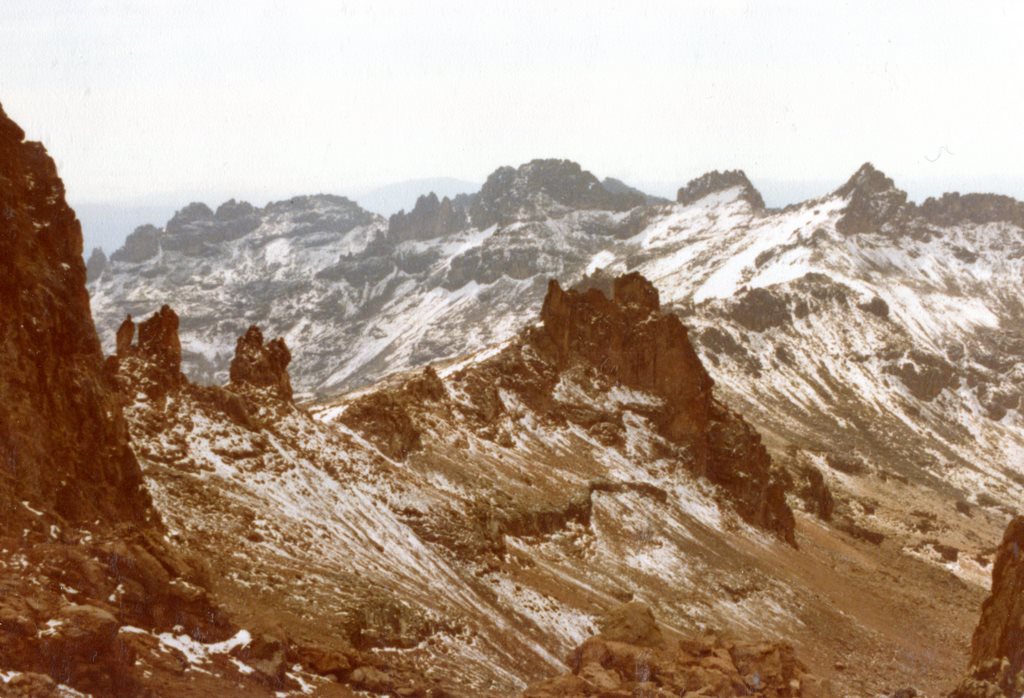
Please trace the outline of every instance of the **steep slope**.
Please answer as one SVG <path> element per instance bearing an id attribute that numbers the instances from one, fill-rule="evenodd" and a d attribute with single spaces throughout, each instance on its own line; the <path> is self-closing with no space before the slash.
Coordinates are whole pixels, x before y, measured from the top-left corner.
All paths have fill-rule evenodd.
<path id="1" fill-rule="evenodd" d="M 784 498 L 788 483 L 767 457 L 755 431 L 719 403 L 678 319 L 659 313 L 655 290 L 637 276 L 621 278 L 611 296 L 550 288 L 540 321 L 508 342 L 462 360 L 405 373 L 305 413 L 277 391 L 281 373 L 257 371 L 223 389 L 181 382 L 163 393 L 150 389 L 161 363 L 130 351 L 118 369 L 132 435 L 150 489 L 176 543 L 211 559 L 213 595 L 248 629 L 334 658 L 318 664 L 306 656 L 306 666 L 373 693 L 447 691 L 456 695 L 507 695 L 564 670 L 563 657 L 593 633 L 599 617 L 631 597 L 650 605 L 674 637 L 691 637 L 715 628 L 748 644 L 787 638 L 822 679 L 835 675 L 855 693 L 882 689 L 893 676 L 928 686 L 948 685 L 962 645 L 949 636 L 968 624 L 981 595 L 931 572 L 926 563 L 890 554 L 869 556 L 870 543 L 836 541 L 815 519 L 793 516 Z M 267 367 L 278 353 L 243 338 L 236 361 Z M 879 565 L 914 582 L 895 591 Z M 911 619 L 913 631 L 892 631 L 893 613 Z M 950 605 L 928 606 L 928 598 L 947 598 Z M 904 659 L 923 647 L 928 659 Z"/>
<path id="2" fill-rule="evenodd" d="M 271 695 L 275 689 L 299 688 L 297 681 L 238 662 L 239 651 L 251 654 L 254 638 L 230 623 L 205 595 L 202 563 L 176 551 L 164 539 L 164 529 L 144 487 L 141 469 L 130 447 L 120 398 L 104 365 L 86 294 L 80 225 L 66 202 L 54 164 L 40 144 L 24 141 L 25 133 L 0 110 L 0 392 L 0 643 L 0 691 L 3 695 L 54 696 L 110 695 Z"/>

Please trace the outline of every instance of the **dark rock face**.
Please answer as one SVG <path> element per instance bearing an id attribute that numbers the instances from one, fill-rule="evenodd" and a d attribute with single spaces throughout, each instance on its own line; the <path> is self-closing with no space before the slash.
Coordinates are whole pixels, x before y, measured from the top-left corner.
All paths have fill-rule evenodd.
<path id="1" fill-rule="evenodd" d="M 144 486 L 140 467 L 131 449 L 121 400 L 106 369 L 90 313 L 79 223 L 65 201 L 63 185 L 42 145 L 24 141 L 24 132 L 0 112 L 0 363 L 0 557 L 4 569 L 19 571 L 0 575 L 0 663 L 5 671 L 24 672 L 15 688 L 25 695 L 65 695 L 54 683 L 64 683 L 88 694 L 125 696 L 180 694 L 185 686 L 153 688 L 149 681 L 174 680 L 162 668 L 171 659 L 151 634 L 146 648 L 139 635 L 118 630 L 126 625 L 143 628 L 183 626 L 194 638 L 224 640 L 233 630 L 205 596 L 201 568 L 169 547 Z M 144 323 L 145 347 L 160 346 L 167 317 L 160 313 L 154 322 Z M 235 686 L 242 675 L 234 670 L 220 686 Z"/>
<path id="2" fill-rule="evenodd" d="M 935 399 L 944 389 L 955 387 L 958 383 L 955 369 L 951 364 L 940 357 L 922 351 L 914 350 L 908 353 L 906 360 L 889 367 L 889 372 L 899 377 L 904 384 L 915 397 L 923 401 L 929 401 Z"/>
<path id="3" fill-rule="evenodd" d="M 812 696 L 824 698 L 833 695 L 830 685 L 810 675 L 790 645 L 765 643 L 734 643 L 711 639 L 682 639 L 667 637 L 657 623 L 649 607 L 637 602 L 631 602 L 610 611 L 599 623 L 601 632 L 572 651 L 566 661 L 570 672 L 529 687 L 523 695 L 529 698 L 549 698 L 573 696 L 687 695 L 746 696 Z"/>
<path id="4" fill-rule="evenodd" d="M 291 354 L 282 338 L 277 338 L 264 344 L 262 332 L 254 324 L 236 343 L 235 355 L 230 366 L 230 379 L 233 384 L 246 384 L 258 387 L 271 388 L 278 397 L 285 400 L 292 400 L 292 389 L 287 367 L 291 360 Z"/>
<path id="5" fill-rule="evenodd" d="M 1008 222 L 1024 228 L 1024 203 L 1008 196 L 989 194 L 971 194 L 947 193 L 938 198 L 929 197 L 915 210 L 930 223 L 943 226 L 954 225 L 966 222 L 981 224 L 996 222 Z"/>
<path id="6" fill-rule="evenodd" d="M 42 145 L 24 141 L 24 132 L 0 112 L 0 259 L 4 272 L 0 277 L 0 392 L 4 397 L 0 404 L 0 529 L 16 528 L 27 513 L 22 500 L 38 510 L 56 512 L 68 520 L 142 521 L 150 514 L 138 464 L 129 448 L 121 410 L 102 369 L 103 357 L 91 317 L 86 289 L 80 225 L 65 201 L 63 185 Z"/>
<path id="7" fill-rule="evenodd" d="M 835 509 L 835 503 L 833 495 L 825 482 L 821 471 L 809 464 L 803 472 L 805 482 L 798 491 L 798 495 L 804 502 L 808 510 L 819 518 L 825 521 L 831 520 Z"/>
<path id="8" fill-rule="evenodd" d="M 690 343 L 686 328 L 675 315 L 661 314 L 658 293 L 651 283 L 635 272 L 615 279 L 611 300 L 599 290 L 565 291 L 553 280 L 542 308 L 543 338 L 540 349 L 552 352 L 555 363 L 563 370 L 579 362 L 595 367 L 621 385 L 651 393 L 665 399 L 664 409 L 660 410 L 658 427 L 667 438 L 690 447 L 694 455 L 694 471 L 724 488 L 736 502 L 738 511 L 747 521 L 773 531 L 792 544 L 794 540 L 794 515 L 785 500 L 786 480 L 775 468 L 756 431 L 738 415 L 713 399 L 711 380 Z"/>
<path id="9" fill-rule="evenodd" d="M 439 201 L 436 195 L 432 192 L 427 195 L 418 197 L 414 209 L 408 213 L 403 210 L 389 218 L 388 239 L 395 242 L 410 240 L 425 240 L 451 234 L 466 227 L 468 223 L 466 212 L 463 208 L 455 206 L 449 198 L 445 197 Z"/>
<path id="10" fill-rule="evenodd" d="M 838 231 L 849 234 L 876 232 L 885 224 L 897 216 L 903 209 L 907 201 L 907 193 L 896 188 L 893 181 L 869 163 L 865 163 L 846 183 L 835 192 L 838 196 L 849 196 L 849 203 L 842 217 L 836 225 Z"/>
<path id="11" fill-rule="evenodd" d="M 865 311 L 883 319 L 887 318 L 889 314 L 889 306 L 883 299 L 875 295 L 870 301 L 858 305 L 858 307 Z"/>
<path id="12" fill-rule="evenodd" d="M 755 288 L 743 294 L 738 300 L 732 309 L 732 314 L 736 321 L 744 327 L 755 332 L 763 332 L 774 327 L 782 326 L 791 321 L 791 317 L 788 304 L 785 299 L 780 297 L 770 289 L 760 288 Z"/>
<path id="13" fill-rule="evenodd" d="M 677 191 L 677 203 L 691 204 L 711 194 L 736 187 L 743 187 L 741 198 L 749 202 L 755 210 L 762 210 L 766 207 L 761 195 L 749 180 L 743 170 L 732 170 L 722 172 L 715 170 L 693 179 Z"/>
<path id="14" fill-rule="evenodd" d="M 160 233 L 159 229 L 151 225 L 144 225 L 135 229 L 125 240 L 123 246 L 111 254 L 110 261 L 118 262 L 139 263 L 155 257 L 159 251 L 159 241 Z"/>
<path id="15" fill-rule="evenodd" d="M 475 198 L 470 208 L 470 216 L 473 224 L 479 228 L 544 217 L 550 214 L 552 208 L 622 211 L 645 204 L 644 195 L 630 192 L 614 193 L 606 189 L 592 173 L 584 170 L 576 163 L 565 160 L 534 160 L 518 168 L 502 167 L 490 175 Z"/>
<path id="16" fill-rule="evenodd" d="M 99 277 L 108 264 L 108 260 L 105 254 L 101 248 L 95 247 L 92 251 L 86 264 L 87 274 L 87 281 L 92 281 Z"/>

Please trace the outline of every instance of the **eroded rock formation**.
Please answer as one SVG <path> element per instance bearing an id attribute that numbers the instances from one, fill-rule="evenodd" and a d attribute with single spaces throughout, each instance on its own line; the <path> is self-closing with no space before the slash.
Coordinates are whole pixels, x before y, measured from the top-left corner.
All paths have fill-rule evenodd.
<path id="1" fill-rule="evenodd" d="M 270 388 L 280 399 L 292 400 L 292 389 L 287 368 L 291 360 L 291 354 L 283 338 L 277 338 L 264 343 L 263 334 L 257 326 L 253 325 L 237 340 L 235 354 L 230 366 L 230 381 L 234 385 L 246 384 L 257 387 Z"/>
<path id="2" fill-rule="evenodd" d="M 686 328 L 676 316 L 661 313 L 658 292 L 650 282 L 635 272 L 614 279 L 611 299 L 597 289 L 565 291 L 552 280 L 541 313 L 544 328 L 538 340 L 539 348 L 552 354 L 560 371 L 582 361 L 621 385 L 656 395 L 665 401 L 657 417 L 660 430 L 669 439 L 692 448 L 694 471 L 723 487 L 736 501 L 741 515 L 750 522 L 773 531 L 793 543 L 794 516 L 785 501 L 786 483 L 781 474 L 774 468 L 757 432 L 738 415 L 713 398 L 712 382 L 690 342 Z"/>

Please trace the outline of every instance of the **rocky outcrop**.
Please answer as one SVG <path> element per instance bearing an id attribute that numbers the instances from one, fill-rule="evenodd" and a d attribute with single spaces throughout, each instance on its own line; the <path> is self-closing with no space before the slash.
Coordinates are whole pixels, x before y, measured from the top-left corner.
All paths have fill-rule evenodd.
<path id="1" fill-rule="evenodd" d="M 599 290 L 565 291 L 552 280 L 540 314 L 544 326 L 537 341 L 540 350 L 548 352 L 561 371 L 580 363 L 593 367 L 617 383 L 658 396 L 665 402 L 657 417 L 659 430 L 670 440 L 687 446 L 694 457 L 690 467 L 697 473 L 724 488 L 736 502 L 738 511 L 747 521 L 773 531 L 791 543 L 794 539 L 794 518 L 785 500 L 786 480 L 774 466 L 756 431 L 737 414 L 712 398 L 712 382 L 689 340 L 687 329 L 676 316 L 661 313 L 658 292 L 650 282 L 634 272 L 614 279 L 611 299 Z"/>
<path id="2" fill-rule="evenodd" d="M 971 674 L 952 695 L 958 698 L 972 698 L 983 696 L 1019 696 L 1024 690 L 1024 517 L 1017 516 L 1009 523 L 996 554 L 992 575 L 991 593 L 983 604 L 980 619 L 972 639 L 970 660 Z"/>
<path id="3" fill-rule="evenodd" d="M 903 209 L 907 201 L 907 193 L 895 187 L 893 180 L 877 169 L 870 163 L 865 163 L 846 183 L 834 192 L 837 196 L 848 197 L 849 201 L 841 219 L 835 224 L 838 231 L 848 234 L 855 234 L 879 231 L 883 225 L 896 217 Z"/>
<path id="4" fill-rule="evenodd" d="M 710 419 L 712 382 L 689 341 L 686 327 L 674 316 L 660 314 L 659 292 L 639 274 L 630 274 L 614 280 L 612 299 L 595 288 L 584 292 L 564 291 L 556 281 L 551 281 L 541 312 L 544 336 L 558 366 L 563 369 L 581 361 L 596 367 L 623 385 L 652 393 L 667 399 L 661 427 L 670 438 L 681 441 L 692 440 L 706 433 Z"/>
<path id="5" fill-rule="evenodd" d="M 942 226 L 958 225 L 967 222 L 977 224 L 983 224 L 995 222 L 1006 222 L 1024 228 L 1024 203 L 1008 196 L 992 194 L 961 194 L 956 192 L 943 194 L 940 198 L 929 197 L 919 207 L 915 207 L 915 211 L 932 224 Z"/>
<path id="6" fill-rule="evenodd" d="M 129 314 L 116 332 L 116 357 L 118 362 L 131 357 L 140 359 L 146 367 L 143 391 L 152 397 L 163 395 L 169 390 L 183 383 L 184 378 L 181 372 L 182 352 L 178 334 L 179 320 L 177 315 L 167 304 L 162 308 L 137 326 Z"/>
<path id="7" fill-rule="evenodd" d="M 93 248 L 86 264 L 87 276 L 87 281 L 90 282 L 98 278 L 107 266 L 108 262 L 107 256 L 100 247 Z"/>
<path id="8" fill-rule="evenodd" d="M 290 401 L 292 397 L 292 389 L 287 368 L 291 360 L 291 354 L 283 338 L 277 338 L 264 344 L 262 332 L 257 326 L 253 325 L 237 340 L 235 354 L 230 366 L 230 379 L 232 384 L 238 385 L 245 384 L 262 388 L 268 388 L 281 399 Z"/>
<path id="9" fill-rule="evenodd" d="M 437 195 L 432 192 L 430 194 L 418 197 L 414 208 L 408 214 L 403 210 L 389 218 L 388 239 L 394 242 L 409 240 L 426 240 L 451 234 L 466 227 L 468 222 L 465 209 L 455 206 L 449 198 L 445 197 L 439 201 Z"/>
<path id="10" fill-rule="evenodd" d="M 549 159 L 532 161 L 517 168 L 501 167 L 490 175 L 471 204 L 470 215 L 473 225 L 481 229 L 496 224 L 506 224 L 514 221 L 532 220 L 565 213 L 572 209 L 622 211 L 646 204 L 644 195 L 628 191 L 614 192 L 607 190 L 596 177 L 574 161 Z"/>
<path id="11" fill-rule="evenodd" d="M 790 646 L 783 643 L 752 643 L 734 642 L 713 638 L 672 638 L 658 625 L 650 608 L 640 602 L 630 602 L 614 609 L 600 621 L 600 633 L 573 650 L 567 660 L 570 672 L 531 686 L 522 694 L 528 698 L 548 698 L 576 696 L 673 696 L 677 695 L 752 696 L 807 696 L 822 697 L 834 695 L 829 684 L 811 675 Z"/>
<path id="12" fill-rule="evenodd" d="M 125 240 L 122 247 L 112 253 L 109 260 L 113 262 L 140 263 L 157 256 L 160 248 L 160 230 L 153 225 L 144 225 L 135 229 Z"/>
<path id="13" fill-rule="evenodd" d="M 707 173 L 690 181 L 677 191 L 677 202 L 686 205 L 691 204 L 711 194 L 737 187 L 741 188 L 740 198 L 747 201 L 755 211 L 765 210 L 765 204 L 761 195 L 747 177 L 743 170 L 733 170 L 721 172 L 716 170 Z"/>

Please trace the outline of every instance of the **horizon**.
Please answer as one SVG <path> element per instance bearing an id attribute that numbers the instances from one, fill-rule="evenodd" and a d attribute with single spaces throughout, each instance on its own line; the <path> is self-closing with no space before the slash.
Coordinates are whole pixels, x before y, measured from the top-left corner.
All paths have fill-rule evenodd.
<path id="1" fill-rule="evenodd" d="M 231 200 L 248 202 L 258 207 L 302 196 L 333 195 L 348 198 L 366 210 L 386 218 L 402 210 L 409 211 L 419 196 L 435 193 L 440 197 L 476 193 L 485 180 L 486 175 L 475 182 L 451 177 L 420 178 L 382 184 L 378 187 L 360 188 L 354 193 L 339 191 L 313 191 L 279 195 L 258 194 L 250 197 L 226 193 L 216 194 L 188 192 L 124 201 L 77 201 L 68 197 L 83 226 L 83 254 L 87 257 L 95 247 L 108 255 L 120 247 L 128 235 L 139 226 L 150 225 L 162 228 L 173 215 L 191 203 L 202 203 L 214 210 L 221 204 Z M 763 197 L 768 208 L 777 209 L 827 195 L 843 185 L 857 168 L 843 176 L 825 180 L 767 180 L 752 176 L 744 170 L 751 182 Z M 1024 178 L 983 178 L 965 181 L 976 186 L 960 189 L 941 188 L 941 180 L 924 179 L 901 182 L 882 167 L 877 169 L 894 179 L 895 186 L 908 193 L 908 200 L 919 204 L 931 197 L 937 198 L 947 193 L 988 193 L 1005 195 L 1020 200 L 1024 199 Z M 675 200 L 677 190 L 708 171 L 691 176 L 677 184 L 670 182 L 623 181 L 647 194 Z M 607 176 L 593 172 L 602 181 Z M 448 186 L 433 186 L 441 181 Z M 424 188 L 411 188 L 421 183 Z M 589 172 L 585 163 L 578 163 Z"/>
<path id="2" fill-rule="evenodd" d="M 83 3 L 70 10 L 58 0 L 13 0 L 0 31 L 0 103 L 55 158 L 74 206 L 163 211 L 196 200 L 246 199 L 255 203 L 320 191 L 353 197 L 388 185 L 441 177 L 479 183 L 495 168 L 550 154 L 573 160 L 593 172 L 662 196 L 709 170 L 743 169 L 772 206 L 794 203 L 833 181 L 837 186 L 864 161 L 873 162 L 916 200 L 948 191 L 989 191 L 1024 199 L 1024 173 L 1015 152 L 1024 97 L 1002 78 L 1024 69 L 1015 28 L 1024 24 L 1024 5 L 1005 4 L 987 14 L 950 2 L 893 6 L 878 1 L 831 7 L 795 0 L 770 6 L 747 2 L 652 2 L 636 8 L 580 2 L 503 4 L 499 13 L 491 3 L 386 1 L 281 3 L 275 0 L 208 4 L 190 0 L 169 0 L 140 7 L 121 0 Z M 87 244 L 111 245 L 131 231 L 110 232 L 97 220 L 86 229 Z"/>

